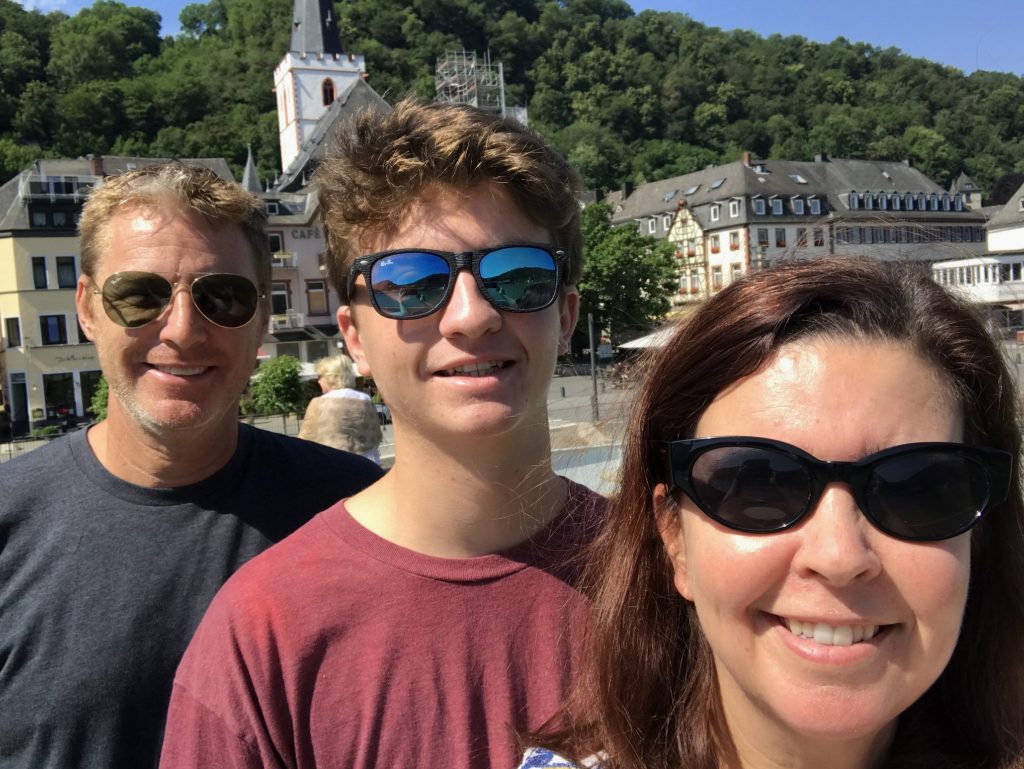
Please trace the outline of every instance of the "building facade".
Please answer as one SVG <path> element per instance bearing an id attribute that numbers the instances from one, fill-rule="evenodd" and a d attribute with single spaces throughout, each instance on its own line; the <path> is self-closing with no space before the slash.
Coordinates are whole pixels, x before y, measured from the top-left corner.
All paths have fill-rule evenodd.
<path id="1" fill-rule="evenodd" d="M 750 271 L 782 259 L 828 254 L 869 254 L 879 258 L 928 262 L 983 252 L 985 215 L 968 208 L 961 193 L 950 193 L 908 165 L 900 162 L 830 159 L 822 155 L 813 161 L 753 161 L 746 155 L 743 160 L 609 194 L 613 224 L 634 224 L 642 233 L 674 242 L 679 266 L 678 304 L 699 301 Z"/>

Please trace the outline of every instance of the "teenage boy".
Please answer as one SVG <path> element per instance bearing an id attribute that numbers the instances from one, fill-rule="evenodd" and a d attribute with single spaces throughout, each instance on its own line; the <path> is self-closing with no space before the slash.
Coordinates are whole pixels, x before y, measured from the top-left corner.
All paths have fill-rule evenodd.
<path id="1" fill-rule="evenodd" d="M 584 606 L 574 585 L 580 548 L 590 539 L 602 507 L 599 496 L 552 473 L 546 400 L 556 358 L 565 349 L 577 319 L 581 247 L 575 174 L 539 136 L 517 123 L 473 109 L 404 101 L 388 114 L 363 113 L 318 170 L 321 207 L 330 253 L 330 277 L 343 302 L 337 319 L 361 374 L 373 377 L 393 415 L 396 457 L 393 468 L 375 485 L 327 510 L 292 537 L 245 567 L 214 600 L 176 676 L 162 761 L 164 769 L 234 767 L 425 767 L 506 769 L 517 762 L 513 730 L 539 727 L 563 700 L 581 643 L 573 628 Z"/>

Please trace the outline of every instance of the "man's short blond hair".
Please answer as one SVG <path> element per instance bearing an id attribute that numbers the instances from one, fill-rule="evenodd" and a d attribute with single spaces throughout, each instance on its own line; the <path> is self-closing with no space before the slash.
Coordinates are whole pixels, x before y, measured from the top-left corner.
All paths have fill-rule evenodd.
<path id="1" fill-rule="evenodd" d="M 84 206 L 79 224 L 82 274 L 94 276 L 100 259 L 109 245 L 107 233 L 110 220 L 118 211 L 134 207 L 195 213 L 217 226 L 238 225 L 250 245 L 259 287 L 268 291 L 271 280 L 271 260 L 262 201 L 233 182 L 225 181 L 207 167 L 177 162 L 148 166 L 108 178 L 91 193 Z"/>
<path id="2" fill-rule="evenodd" d="M 328 248 L 327 273 L 343 304 L 348 302 L 346 278 L 351 261 L 358 255 L 366 236 L 386 232 L 399 226 L 418 197 L 431 185 L 447 186 L 462 190 L 488 181 L 499 185 L 528 219 L 548 229 L 556 245 L 565 249 L 570 257 L 566 284 L 575 285 L 580 278 L 582 258 L 578 177 L 565 160 L 542 137 L 519 122 L 467 106 L 427 103 L 414 99 L 404 99 L 389 112 L 368 109 L 356 116 L 347 130 L 340 131 L 314 176 L 319 191 L 320 213 Z"/>

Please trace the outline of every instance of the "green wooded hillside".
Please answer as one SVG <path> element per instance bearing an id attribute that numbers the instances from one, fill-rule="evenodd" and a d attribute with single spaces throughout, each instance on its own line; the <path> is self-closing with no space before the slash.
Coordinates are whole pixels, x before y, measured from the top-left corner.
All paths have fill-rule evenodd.
<path id="1" fill-rule="evenodd" d="M 335 3 L 345 49 L 366 56 L 370 84 L 390 100 L 410 92 L 432 97 L 434 60 L 451 48 L 487 52 L 504 66 L 510 102 L 528 106 L 531 124 L 550 137 L 595 188 L 654 180 L 737 158 L 745 149 L 762 158 L 808 159 L 821 151 L 835 156 L 909 160 L 943 185 L 964 170 L 986 190 L 1007 172 L 1024 171 L 1024 79 L 1006 73 L 978 72 L 968 76 L 952 68 L 840 38 L 827 46 L 798 37 L 720 31 L 676 13 L 633 12 L 623 0 L 345 0 Z M 75 156 L 88 153 L 227 157 L 239 173 L 251 142 L 262 176 L 274 177 L 279 163 L 272 71 L 288 47 L 292 0 L 217 0 L 184 8 L 181 36 L 160 38 L 157 14 L 110 0 L 99 0 L 75 16 L 27 11 L 11 0 L 0 0 L 0 182 L 39 156 Z"/>

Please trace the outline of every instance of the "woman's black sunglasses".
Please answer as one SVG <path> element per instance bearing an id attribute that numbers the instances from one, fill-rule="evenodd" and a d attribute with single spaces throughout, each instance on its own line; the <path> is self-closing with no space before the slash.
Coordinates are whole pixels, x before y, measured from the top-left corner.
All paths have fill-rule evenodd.
<path id="1" fill-rule="evenodd" d="M 449 252 L 426 249 L 399 249 L 370 254 L 355 259 L 348 275 L 347 290 L 351 298 L 357 276 L 364 276 L 373 306 L 379 314 L 392 319 L 414 319 L 428 316 L 442 308 L 451 297 L 456 275 L 460 270 L 471 269 L 482 296 L 494 307 L 503 312 L 531 312 L 543 310 L 554 302 L 566 269 L 567 256 L 563 249 L 549 245 L 527 244 L 510 244 L 477 251 Z"/>
<path id="2" fill-rule="evenodd" d="M 903 540 L 932 541 L 952 538 L 970 529 L 983 515 L 1007 498 L 1012 472 L 1012 460 L 1009 452 L 953 443 L 913 443 L 891 447 L 853 462 L 825 462 L 792 445 L 769 439 L 749 437 L 720 437 L 670 441 L 669 460 L 673 485 L 684 492 L 708 517 L 731 529 L 751 533 L 779 532 L 797 524 L 816 507 L 827 484 L 837 482 L 848 485 L 863 515 L 880 531 Z"/>
<path id="3" fill-rule="evenodd" d="M 170 303 L 174 288 L 179 282 L 173 282 L 162 274 L 142 271 L 125 271 L 112 274 L 105 280 L 101 289 L 93 287 L 93 293 L 101 295 L 105 312 L 112 321 L 125 328 L 138 328 L 146 325 L 161 316 Z M 200 274 L 188 282 L 180 281 L 187 285 L 195 307 L 210 322 L 225 328 L 239 328 L 252 320 L 264 295 L 250 279 L 239 275 L 223 273 Z"/>

